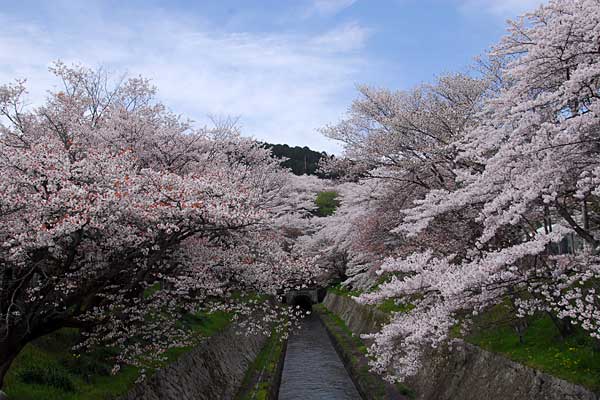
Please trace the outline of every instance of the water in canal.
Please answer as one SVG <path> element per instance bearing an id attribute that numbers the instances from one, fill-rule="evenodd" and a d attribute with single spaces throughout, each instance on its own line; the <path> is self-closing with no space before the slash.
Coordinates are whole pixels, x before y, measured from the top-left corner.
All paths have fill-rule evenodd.
<path id="1" fill-rule="evenodd" d="M 284 364 L 279 395 L 279 400 L 311 400 L 315 399 L 338 400 L 360 400 L 361 398 L 343 365 L 318 317 L 311 315 L 302 322 L 302 327 L 289 338 Z"/>

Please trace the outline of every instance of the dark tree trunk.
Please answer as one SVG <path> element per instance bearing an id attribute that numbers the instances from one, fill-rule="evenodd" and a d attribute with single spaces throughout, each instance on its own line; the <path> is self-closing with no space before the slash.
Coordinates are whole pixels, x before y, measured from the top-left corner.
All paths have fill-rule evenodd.
<path id="1" fill-rule="evenodd" d="M 14 326 L 6 332 L 6 329 L 0 329 L 0 343 L 0 389 L 4 386 L 4 382 L 6 375 L 14 360 L 20 353 L 27 344 L 40 337 L 53 332 L 64 326 L 64 320 L 48 321 L 36 321 L 31 318 L 27 318 L 28 324 L 24 326 Z M 46 324 L 44 325 L 38 325 L 39 322 Z"/>
<path id="2" fill-rule="evenodd" d="M 17 356 L 23 348 L 25 344 L 15 341 L 8 340 L 6 341 L 0 342 L 0 389 L 4 388 L 4 381 L 7 373 L 12 363 Z"/>
<path id="3" fill-rule="evenodd" d="M 561 338 L 563 340 L 570 336 L 574 333 L 574 327 L 569 318 L 560 319 L 553 315 L 551 312 L 546 313 L 549 315 L 560 334 Z"/>
<path id="4" fill-rule="evenodd" d="M 517 334 L 518 335 L 520 344 L 524 344 L 525 343 L 524 336 L 528 326 L 527 320 L 524 318 L 516 321 L 514 325 L 514 329 Z"/>

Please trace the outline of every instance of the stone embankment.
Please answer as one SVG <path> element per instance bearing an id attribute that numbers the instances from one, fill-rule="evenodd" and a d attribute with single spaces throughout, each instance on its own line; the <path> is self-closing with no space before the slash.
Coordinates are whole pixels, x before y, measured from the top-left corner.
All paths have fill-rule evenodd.
<path id="1" fill-rule="evenodd" d="M 415 391 L 417 400 L 479 400 L 486 399 L 509 400 L 599 400 L 600 396 L 582 387 L 514 362 L 500 355 L 492 353 L 470 344 L 462 342 L 450 349 L 430 351 L 425 358 L 423 367 L 419 373 L 406 382 L 409 387 Z M 356 303 L 349 297 L 328 293 L 324 300 L 325 307 L 342 319 L 353 333 L 358 334 L 375 332 L 385 319 L 385 314 L 371 307 Z"/>
<path id="2" fill-rule="evenodd" d="M 249 366 L 260 352 L 268 337 L 264 335 L 246 335 L 239 332 L 240 328 L 235 324 L 231 324 L 223 331 L 209 338 L 197 347 L 131 390 L 120 400 L 198 400 L 233 399 L 240 387 Z"/>

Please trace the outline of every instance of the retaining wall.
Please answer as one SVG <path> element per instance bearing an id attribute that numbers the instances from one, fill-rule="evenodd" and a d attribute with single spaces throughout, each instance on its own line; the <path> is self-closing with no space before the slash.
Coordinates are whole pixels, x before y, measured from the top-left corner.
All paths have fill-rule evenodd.
<path id="1" fill-rule="evenodd" d="M 421 371 L 415 376 L 407 380 L 406 384 L 416 392 L 416 400 L 481 400 L 485 399 L 510 400 L 599 400 L 600 396 L 582 387 L 514 362 L 498 354 L 492 353 L 465 342 L 462 342 L 450 349 L 430 351 L 425 357 Z M 343 320 L 351 331 L 356 334 L 371 333 L 376 331 L 385 318 L 385 314 L 371 307 L 359 304 L 349 297 L 328 293 L 324 300 L 324 305 Z"/>
<path id="2" fill-rule="evenodd" d="M 211 337 L 194 349 L 134 388 L 120 400 L 226 400 L 234 398 L 242 382 L 247 369 L 259 353 L 267 340 L 267 336 L 238 334 L 239 329 L 236 324 L 232 324 L 223 331 Z"/>

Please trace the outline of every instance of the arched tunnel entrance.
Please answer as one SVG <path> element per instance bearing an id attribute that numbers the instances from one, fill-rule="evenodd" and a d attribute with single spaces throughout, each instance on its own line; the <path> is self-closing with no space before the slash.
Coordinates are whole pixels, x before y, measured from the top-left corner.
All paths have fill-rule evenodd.
<path id="1" fill-rule="evenodd" d="M 312 311 L 312 306 L 313 302 L 311 298 L 308 295 L 300 294 L 299 295 L 295 295 L 292 299 L 290 305 L 295 308 L 298 307 L 304 311 Z"/>
<path id="2" fill-rule="evenodd" d="M 312 305 L 321 302 L 326 294 L 326 290 L 322 288 L 302 288 L 304 289 L 290 290 L 282 296 L 282 302 L 289 305 L 294 308 L 298 307 L 305 311 L 312 311 Z"/>

